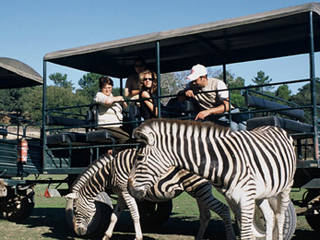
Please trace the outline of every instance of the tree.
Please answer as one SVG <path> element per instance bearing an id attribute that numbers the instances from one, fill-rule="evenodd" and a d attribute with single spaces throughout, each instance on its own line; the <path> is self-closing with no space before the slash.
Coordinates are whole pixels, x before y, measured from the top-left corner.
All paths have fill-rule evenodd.
<path id="1" fill-rule="evenodd" d="M 57 72 L 58 73 L 51 74 L 49 75 L 49 79 L 53 81 L 55 85 L 61 87 L 65 88 L 69 88 L 73 89 L 73 84 L 72 82 L 67 80 L 67 74 L 63 74 L 62 76 L 62 74 Z"/>
<path id="2" fill-rule="evenodd" d="M 273 80 L 264 74 L 266 73 L 265 72 L 261 71 L 261 70 L 257 72 L 257 76 L 252 79 L 253 83 L 257 84 L 255 85 L 261 85 L 268 84 Z M 270 86 L 267 86 L 263 87 L 257 88 L 257 90 L 261 90 L 263 92 L 269 91 L 274 87 Z"/>
<path id="3" fill-rule="evenodd" d="M 311 91 L 311 85 L 312 84 L 308 83 L 303 86 L 303 87 L 298 89 L 298 93 L 292 96 L 291 101 L 292 101 L 301 106 L 308 105 L 312 104 Z M 312 116 L 310 108 L 309 110 L 305 109 L 305 118 L 307 122 L 311 123 Z M 318 77 L 316 80 L 316 89 L 317 93 L 319 93 L 320 90 L 320 81 Z M 320 98 L 319 94 L 317 96 L 316 102 L 318 106 L 320 103 Z M 318 116 L 320 115 L 319 111 L 317 112 Z"/>
<path id="4" fill-rule="evenodd" d="M 291 90 L 289 90 L 289 88 L 287 84 L 281 86 L 279 86 L 277 90 L 275 92 L 275 96 L 285 100 L 289 101 L 291 97 Z"/>
<path id="5" fill-rule="evenodd" d="M 83 76 L 78 82 L 78 83 L 81 88 L 76 92 L 79 93 L 81 95 L 86 97 L 89 102 L 91 102 L 95 95 L 99 90 L 99 79 L 102 75 L 94 73 L 88 73 L 84 75 Z"/>
<path id="6" fill-rule="evenodd" d="M 22 110 L 20 101 L 19 100 L 23 94 L 24 95 L 30 88 L 13 88 L 11 89 L 6 89 L 0 90 L 0 110 L 2 111 L 11 112 L 15 112 L 19 114 L 20 114 Z"/>
<path id="7" fill-rule="evenodd" d="M 51 108 L 67 106 L 72 106 L 83 105 L 88 104 L 86 97 L 73 93 L 71 88 L 64 88 L 56 86 L 47 86 L 47 108 Z M 23 110 L 23 116 L 29 119 L 36 121 L 41 121 L 42 117 L 42 87 L 35 87 L 26 94 L 21 99 Z M 67 111 L 70 113 L 79 113 L 80 109 L 78 108 L 74 108 Z"/>

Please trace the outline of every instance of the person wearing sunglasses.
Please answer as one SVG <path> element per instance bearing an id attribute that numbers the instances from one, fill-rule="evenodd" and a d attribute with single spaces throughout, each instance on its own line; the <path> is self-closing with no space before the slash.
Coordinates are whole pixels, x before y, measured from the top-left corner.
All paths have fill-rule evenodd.
<path id="1" fill-rule="evenodd" d="M 148 70 L 146 70 L 139 74 L 140 82 L 140 92 L 139 97 L 142 101 L 140 103 L 140 113 L 144 120 L 157 117 L 158 115 L 158 109 L 156 106 L 156 95 L 155 95 L 157 91 L 157 76 L 155 72 Z"/>

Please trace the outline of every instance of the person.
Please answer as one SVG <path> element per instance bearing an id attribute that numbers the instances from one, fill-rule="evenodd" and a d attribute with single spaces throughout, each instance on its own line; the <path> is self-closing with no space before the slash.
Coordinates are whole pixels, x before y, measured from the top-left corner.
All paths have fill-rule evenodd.
<path id="1" fill-rule="evenodd" d="M 111 135 L 113 137 L 120 143 L 125 143 L 129 138 L 129 134 L 121 128 L 123 119 L 122 109 L 126 105 L 122 96 L 113 96 L 112 92 L 113 86 L 113 81 L 110 77 L 103 76 L 99 78 L 99 86 L 100 90 L 94 98 L 94 102 L 98 103 L 98 124 L 103 126 L 99 126 L 99 128 L 106 128 Z M 108 124 L 110 125 L 103 125 Z"/>
<path id="2" fill-rule="evenodd" d="M 139 98 L 144 100 L 140 102 L 140 113 L 144 120 L 157 117 L 158 115 L 158 108 L 157 108 L 155 99 L 157 90 L 157 76 L 155 72 L 148 70 L 146 70 L 139 74 L 140 82 L 140 91 Z"/>
<path id="3" fill-rule="evenodd" d="M 125 97 L 129 97 L 131 99 L 137 99 L 139 95 L 140 90 L 139 87 L 139 74 L 144 71 L 146 67 L 146 63 L 144 59 L 142 57 L 138 57 L 135 61 L 134 63 L 134 67 L 135 73 L 130 75 L 127 79 L 125 87 L 124 94 Z"/>
<path id="4" fill-rule="evenodd" d="M 200 112 L 196 115 L 195 120 L 211 120 L 221 124 L 227 124 L 229 120 L 225 115 L 221 116 L 222 113 L 229 112 L 230 107 L 232 112 L 237 112 L 237 110 L 230 104 L 229 99 L 229 93 L 226 85 L 222 80 L 215 78 L 208 78 L 207 73 L 206 67 L 200 64 L 192 66 L 191 74 L 187 78 L 191 81 L 188 86 L 185 92 L 186 97 L 194 98 L 198 103 L 200 107 Z M 239 128 L 239 125 L 235 122 L 231 120 L 230 126 L 232 130 L 242 130 L 244 127 Z M 215 91 L 216 90 L 226 90 L 224 91 Z M 205 92 L 207 91 L 212 91 L 214 92 Z"/>
<path id="5" fill-rule="evenodd" d="M 144 71 L 146 67 L 146 63 L 144 59 L 141 57 L 135 58 L 134 67 L 135 72 L 128 77 L 126 83 L 124 91 L 124 96 L 129 98 L 131 100 L 138 100 L 139 96 L 140 88 L 140 83 L 139 74 Z M 138 121 L 140 121 L 140 116 L 139 109 L 138 107 L 139 103 L 135 101 L 131 101 L 129 104 L 129 109 L 128 121 L 131 123 L 126 124 L 127 131 L 131 133 L 138 125 Z"/>

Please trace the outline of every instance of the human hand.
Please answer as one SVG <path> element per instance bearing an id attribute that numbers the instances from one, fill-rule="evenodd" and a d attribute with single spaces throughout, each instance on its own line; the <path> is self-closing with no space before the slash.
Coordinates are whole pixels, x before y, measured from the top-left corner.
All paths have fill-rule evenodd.
<path id="1" fill-rule="evenodd" d="M 186 96 L 189 97 L 190 97 L 194 98 L 194 94 L 192 90 L 187 90 L 185 93 Z"/>
<path id="2" fill-rule="evenodd" d="M 200 111 L 197 115 L 195 119 L 196 120 L 200 119 L 203 120 L 208 116 L 210 115 L 210 112 L 207 110 L 202 110 L 204 111 Z"/>
<path id="3" fill-rule="evenodd" d="M 142 97 L 145 98 L 150 98 L 150 96 L 149 92 L 145 91 L 144 90 L 141 94 Z"/>
<path id="4" fill-rule="evenodd" d="M 124 100 L 123 96 L 116 96 L 115 99 L 115 101 L 120 102 L 120 101 L 124 101 Z"/>

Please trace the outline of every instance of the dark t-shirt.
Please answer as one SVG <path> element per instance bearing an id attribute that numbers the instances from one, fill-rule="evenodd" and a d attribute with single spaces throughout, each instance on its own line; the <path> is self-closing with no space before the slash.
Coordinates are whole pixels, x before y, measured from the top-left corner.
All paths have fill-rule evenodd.
<path id="1" fill-rule="evenodd" d="M 140 113 L 141 117 L 142 117 L 146 120 L 149 119 L 157 117 L 155 116 L 155 112 L 151 111 L 149 107 L 148 107 L 144 101 L 141 101 L 140 109 Z M 155 105 L 155 96 L 154 94 L 150 94 L 151 98 L 153 102 L 154 107 Z M 142 96 L 141 96 L 143 89 L 139 94 L 139 98 L 142 99 Z"/>

